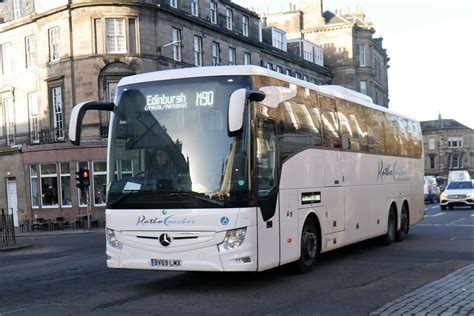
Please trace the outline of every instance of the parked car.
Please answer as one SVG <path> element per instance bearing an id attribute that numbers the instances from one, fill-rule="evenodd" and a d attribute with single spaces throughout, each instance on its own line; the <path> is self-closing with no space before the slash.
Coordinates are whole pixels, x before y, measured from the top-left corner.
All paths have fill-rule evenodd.
<path id="1" fill-rule="evenodd" d="M 474 180 L 468 180 L 466 181 L 454 181 L 450 182 L 440 197 L 440 205 L 442 210 L 445 210 L 447 206 L 451 210 L 455 206 L 469 206 L 474 209 Z"/>
<path id="2" fill-rule="evenodd" d="M 440 200 L 440 190 L 434 177 L 425 176 L 424 179 L 424 198 L 425 202 L 428 201 L 432 203 L 439 202 Z"/>

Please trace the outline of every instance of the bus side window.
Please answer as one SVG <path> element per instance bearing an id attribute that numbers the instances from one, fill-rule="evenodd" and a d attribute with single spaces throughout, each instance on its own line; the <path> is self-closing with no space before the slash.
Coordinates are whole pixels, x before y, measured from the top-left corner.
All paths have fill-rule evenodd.
<path id="1" fill-rule="evenodd" d="M 317 110 L 317 98 L 315 94 L 311 94 L 311 92 L 308 88 L 297 87 L 297 95 L 293 98 L 282 103 L 279 108 L 279 147 L 282 161 L 296 153 L 309 147 L 317 146 L 321 146 L 321 125 L 320 120 L 313 111 L 315 106 Z"/>
<path id="2" fill-rule="evenodd" d="M 401 156 L 401 136 L 398 129 L 398 120 L 396 116 L 392 114 L 388 113 L 383 113 L 385 116 L 385 134 L 386 154 L 397 156 Z"/>
<path id="3" fill-rule="evenodd" d="M 367 125 L 368 139 L 369 152 L 373 153 L 382 154 L 386 154 L 385 147 L 385 117 L 384 112 L 377 110 L 369 108 L 364 108 L 364 111 Z"/>
<path id="4" fill-rule="evenodd" d="M 350 104 L 353 111 L 350 115 L 350 122 L 353 127 L 355 137 L 359 145 L 359 151 L 366 152 L 368 151 L 368 140 L 367 123 L 364 116 L 363 107 L 357 104 Z"/>
<path id="5" fill-rule="evenodd" d="M 340 123 L 341 141 L 342 149 L 359 151 L 358 143 L 354 141 L 354 134 L 352 129 L 349 123 L 350 111 L 349 106 L 349 102 L 341 99 L 336 99 L 337 109 L 337 115 Z"/>
<path id="6" fill-rule="evenodd" d="M 323 127 L 323 146 L 331 148 L 341 148 L 341 141 L 339 127 L 339 122 L 336 111 L 335 104 L 334 100 L 323 96 L 319 96 L 319 101 L 321 108 L 321 119 Z"/>
<path id="7" fill-rule="evenodd" d="M 400 142 L 401 146 L 400 151 L 402 156 L 407 157 L 408 155 L 409 136 L 408 135 L 408 120 L 405 119 L 401 117 L 398 117 L 397 119 L 400 136 Z"/>
<path id="8" fill-rule="evenodd" d="M 417 122 L 413 121 L 408 121 L 407 131 L 409 140 L 408 143 L 407 147 L 408 156 L 414 158 L 420 158 L 422 151 L 422 138 L 420 126 Z"/>
<path id="9" fill-rule="evenodd" d="M 337 107 L 339 122 L 340 122 L 342 143 L 342 148 L 357 152 L 361 151 L 368 152 L 367 135 L 367 127 L 362 109 L 360 105 L 341 99 L 337 99 Z"/>
<path id="10" fill-rule="evenodd" d="M 276 154 L 276 125 L 275 121 L 270 119 L 259 117 L 258 121 L 257 136 L 257 168 L 258 190 L 258 196 L 261 198 L 268 196 L 276 185 L 276 176 L 277 170 L 276 161 L 277 163 Z"/>

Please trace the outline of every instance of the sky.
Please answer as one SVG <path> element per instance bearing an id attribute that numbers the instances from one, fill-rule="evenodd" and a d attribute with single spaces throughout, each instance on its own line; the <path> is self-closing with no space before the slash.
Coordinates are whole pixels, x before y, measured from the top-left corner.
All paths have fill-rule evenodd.
<path id="1" fill-rule="evenodd" d="M 365 14 L 374 24 L 376 32 L 375 37 L 384 37 L 383 45 L 390 59 L 388 72 L 389 86 L 390 109 L 420 120 L 436 120 L 440 112 L 443 119 L 454 119 L 467 126 L 474 129 L 474 0 L 323 0 L 323 10 L 331 10 L 360 7 Z M 299 0 L 234 0 L 238 5 L 259 11 L 268 12 L 285 11 L 289 9 L 289 3 L 299 5 Z"/>

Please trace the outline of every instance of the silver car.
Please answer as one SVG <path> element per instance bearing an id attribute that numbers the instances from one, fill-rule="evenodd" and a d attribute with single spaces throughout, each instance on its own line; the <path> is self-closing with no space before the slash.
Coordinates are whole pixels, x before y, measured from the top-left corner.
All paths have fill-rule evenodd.
<path id="1" fill-rule="evenodd" d="M 474 209 L 474 180 L 469 180 L 467 181 L 453 181 L 449 183 L 445 190 L 440 197 L 440 205 L 442 210 L 445 210 L 447 206 L 451 210 L 455 206 L 469 206 Z"/>

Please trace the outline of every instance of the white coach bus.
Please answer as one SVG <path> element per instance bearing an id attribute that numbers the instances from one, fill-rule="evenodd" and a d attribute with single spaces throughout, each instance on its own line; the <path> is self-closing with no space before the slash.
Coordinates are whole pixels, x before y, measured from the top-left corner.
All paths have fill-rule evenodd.
<path id="1" fill-rule="evenodd" d="M 82 117 L 87 109 L 112 111 L 108 143 L 107 207 L 106 212 L 107 266 L 112 268 L 201 271 L 261 271 L 292 262 L 302 272 L 311 271 L 320 253 L 378 236 L 387 244 L 404 239 L 410 227 L 422 219 L 424 214 L 423 179 L 424 167 L 421 130 L 418 122 L 376 105 L 366 96 L 338 86 L 319 86 L 255 66 L 222 66 L 179 69 L 142 74 L 123 78 L 118 85 L 115 103 L 99 102 L 85 102 L 75 106 L 71 115 L 70 140 L 79 146 Z"/>

